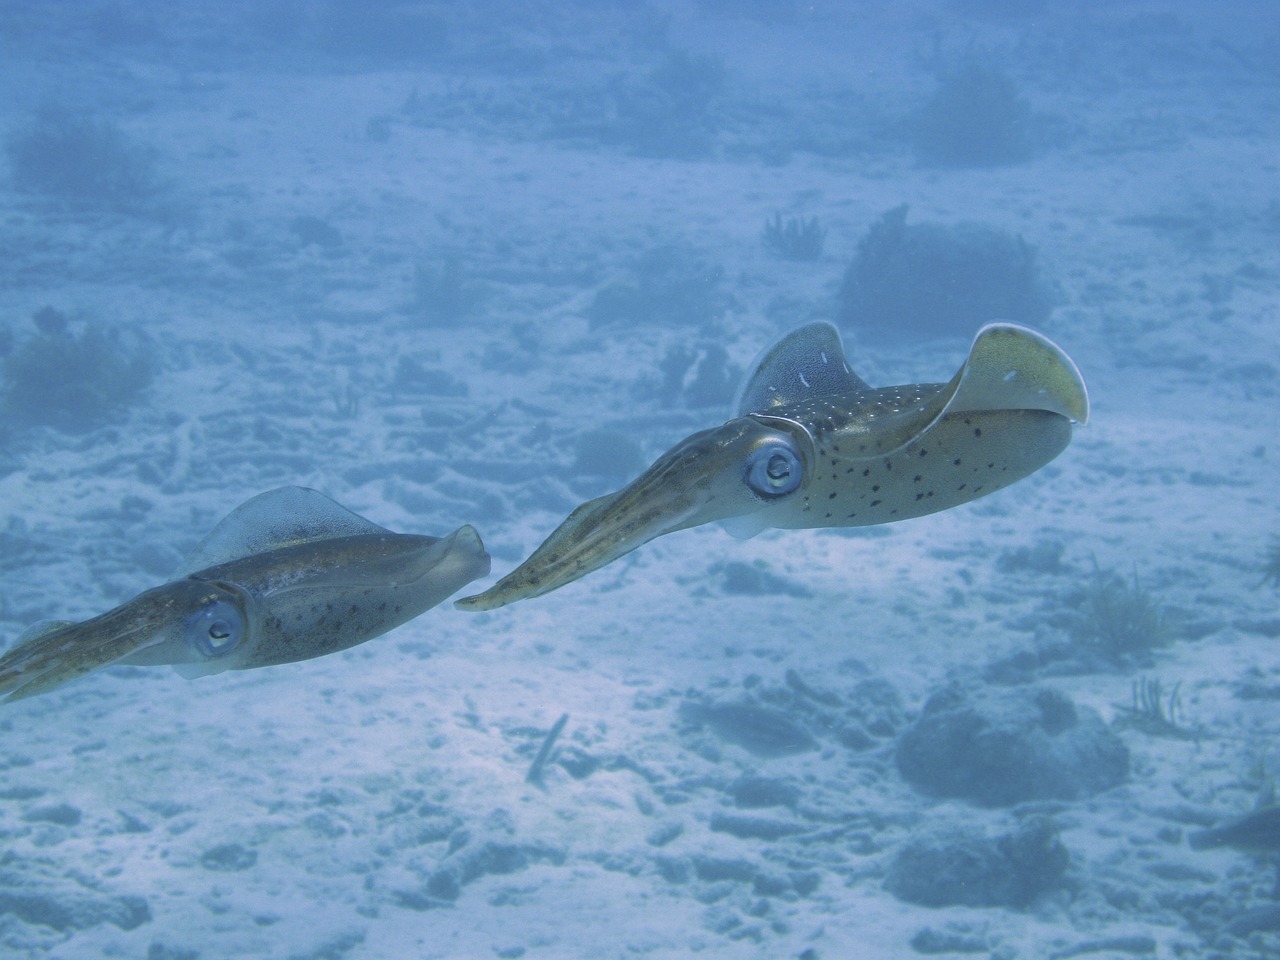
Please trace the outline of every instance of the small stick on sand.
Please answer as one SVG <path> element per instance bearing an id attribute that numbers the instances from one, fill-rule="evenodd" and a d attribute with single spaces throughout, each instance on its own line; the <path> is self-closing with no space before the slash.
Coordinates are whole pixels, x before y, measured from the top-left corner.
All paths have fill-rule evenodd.
<path id="1" fill-rule="evenodd" d="M 530 767 L 525 779 L 525 781 L 545 790 L 545 784 L 543 778 L 543 770 L 553 748 L 569 719 L 569 715 L 566 713 L 561 715 L 548 732 L 539 750 Z"/>

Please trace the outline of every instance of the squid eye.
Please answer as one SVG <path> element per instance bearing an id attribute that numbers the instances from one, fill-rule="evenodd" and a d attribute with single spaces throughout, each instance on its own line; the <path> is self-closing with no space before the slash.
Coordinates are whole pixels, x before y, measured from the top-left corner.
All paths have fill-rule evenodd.
<path id="1" fill-rule="evenodd" d="M 245 620 L 241 608 L 229 599 L 216 598 L 189 615 L 184 625 L 184 639 L 195 651 L 205 658 L 214 659 L 227 655 L 239 645 L 245 635 Z"/>
<path id="2" fill-rule="evenodd" d="M 757 447 L 748 455 L 744 468 L 746 483 L 756 495 L 767 498 L 778 497 L 791 493 L 798 488 L 802 480 L 803 468 L 801 461 L 794 448 L 788 443 L 781 441 L 771 441 Z"/>

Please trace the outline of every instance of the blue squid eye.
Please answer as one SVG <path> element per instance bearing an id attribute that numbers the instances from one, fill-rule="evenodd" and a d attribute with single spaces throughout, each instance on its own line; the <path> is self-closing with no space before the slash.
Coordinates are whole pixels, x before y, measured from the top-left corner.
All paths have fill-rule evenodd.
<path id="1" fill-rule="evenodd" d="M 774 440 L 760 445 L 749 454 L 744 466 L 745 482 L 755 494 L 767 498 L 783 496 L 797 490 L 803 478 L 803 465 L 793 446 L 780 440 Z"/>
<path id="2" fill-rule="evenodd" d="M 239 605 L 227 599 L 215 598 L 188 616 L 184 626 L 184 639 L 195 651 L 205 658 L 215 659 L 226 655 L 238 647 L 244 637 L 246 624 L 243 612 Z"/>

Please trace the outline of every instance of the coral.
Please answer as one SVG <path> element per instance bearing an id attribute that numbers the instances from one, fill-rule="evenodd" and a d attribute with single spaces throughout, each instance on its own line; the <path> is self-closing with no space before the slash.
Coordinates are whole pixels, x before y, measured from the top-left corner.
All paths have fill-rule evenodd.
<path id="1" fill-rule="evenodd" d="M 997 557 L 995 564 L 997 570 L 1002 573 L 1027 573 L 1039 575 L 1054 575 L 1062 573 L 1065 568 L 1062 559 L 1066 544 L 1055 540 L 1039 540 L 1033 544 L 1005 550 Z"/>
<path id="2" fill-rule="evenodd" d="M 1112 571 L 1097 568 L 1091 581 L 1076 598 L 1073 620 L 1068 630 L 1074 639 L 1107 660 L 1119 662 L 1145 658 L 1156 648 L 1171 643 L 1177 634 L 1172 619 L 1141 584 L 1136 573 L 1129 581 Z"/>
<path id="3" fill-rule="evenodd" d="M 910 133 L 916 155 L 920 163 L 936 166 L 982 166 L 1015 163 L 1028 159 L 1033 153 L 1030 109 L 1018 94 L 1014 82 L 1000 71 L 974 63 L 944 77 L 935 93 L 912 120 Z"/>
<path id="4" fill-rule="evenodd" d="M 1128 776 L 1129 750 L 1092 709 L 1078 705 L 1052 688 L 968 689 L 952 684 L 930 697 L 916 723 L 899 738 L 895 760 L 904 779 L 936 796 L 964 798 L 986 806 L 1008 806 L 1032 800 L 1083 798 L 1117 785 Z"/>
<path id="5" fill-rule="evenodd" d="M 952 335 L 970 336 L 981 325 L 998 319 L 1034 324 L 1045 320 L 1051 309 L 1051 294 L 1039 278 L 1034 249 L 1020 237 L 983 224 L 963 223 L 953 226 L 931 223 L 908 225 L 906 204 L 887 211 L 859 242 L 857 253 L 847 271 L 839 293 L 836 314 L 839 321 L 868 334 L 899 340 Z"/>
<path id="6" fill-rule="evenodd" d="M 639 82 L 618 79 L 611 85 L 614 118 L 606 122 L 601 139 L 624 146 L 639 155 L 658 158 L 691 159 L 706 155 L 711 149 L 716 129 L 716 121 L 712 106 L 724 85 L 724 67 L 720 60 L 674 51 L 669 53 Z"/>
<path id="7" fill-rule="evenodd" d="M 656 400 L 662 407 L 717 408 L 723 410 L 729 405 L 742 375 L 741 369 L 730 362 L 727 350 L 720 343 L 710 343 L 693 349 L 682 342 L 669 347 L 658 366 L 658 377 L 646 376 L 635 384 L 635 395 L 640 398 Z"/>
<path id="8" fill-rule="evenodd" d="M 52 426 L 69 431 L 86 431 L 114 417 L 150 383 L 154 366 L 139 346 L 127 346 L 116 332 L 90 323 L 77 334 L 72 332 L 67 316 L 47 307 L 32 317 L 38 332 L 18 344 L 3 360 L 3 381 L 0 385 L 0 398 L 6 418 L 19 424 Z"/>
<path id="9" fill-rule="evenodd" d="M 693 377 L 685 388 L 685 399 L 690 406 L 696 408 L 727 407 L 733 397 L 742 372 L 735 366 L 730 365 L 728 352 L 719 344 L 710 344 L 705 350 L 696 367 Z"/>
<path id="10" fill-rule="evenodd" d="M 661 375 L 661 381 L 657 388 L 657 398 L 664 407 L 674 406 L 684 388 L 685 376 L 693 364 L 696 355 L 683 344 L 677 344 L 670 347 L 659 364 L 659 371 Z"/>
<path id="11" fill-rule="evenodd" d="M 763 244 L 770 252 L 782 259 L 793 261 L 816 261 L 821 257 L 827 229 L 822 227 L 816 217 L 805 220 L 801 218 L 789 218 L 784 222 L 780 214 L 775 214 L 773 219 L 766 222 L 762 237 Z"/>
<path id="12" fill-rule="evenodd" d="M 664 324 L 687 329 L 701 328 L 722 314 L 728 305 L 728 298 L 719 287 L 723 272 L 721 268 L 704 261 L 690 251 L 676 246 L 666 245 L 653 248 L 643 254 L 633 266 L 630 279 L 615 281 L 600 290 L 586 312 L 591 329 L 618 324 Z"/>
<path id="13" fill-rule="evenodd" d="M 1183 725 L 1183 710 L 1180 695 L 1180 683 L 1176 683 L 1166 696 L 1159 678 L 1140 677 L 1132 683 L 1132 706 L 1116 705 L 1121 712 L 1115 723 L 1116 727 L 1136 729 L 1153 736 L 1192 740 L 1198 737 L 1195 731 Z"/>
<path id="14" fill-rule="evenodd" d="M 21 191 L 56 197 L 83 206 L 96 206 L 133 211 L 145 206 L 159 191 L 152 151 L 133 142 L 113 124 L 59 107 L 47 107 L 37 113 L 33 121 L 10 137 L 7 144 L 14 186 Z"/>
<path id="15" fill-rule="evenodd" d="M 906 842 L 894 857 L 884 882 L 885 888 L 900 900 L 925 906 L 1026 907 L 1038 896 L 1056 886 L 1068 866 L 1070 856 L 1058 837 L 1058 830 L 1048 819 L 1033 818 L 1000 836 L 988 837 L 978 828 L 967 825 L 929 826 Z"/>

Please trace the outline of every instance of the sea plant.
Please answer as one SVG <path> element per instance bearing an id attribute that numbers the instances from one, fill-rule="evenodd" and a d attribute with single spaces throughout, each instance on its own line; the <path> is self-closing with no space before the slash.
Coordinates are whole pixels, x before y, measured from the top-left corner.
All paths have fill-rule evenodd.
<path id="1" fill-rule="evenodd" d="M 83 206 L 105 207 L 120 210 L 135 210 L 146 205 L 158 192 L 159 184 L 154 165 L 154 152 L 130 139 L 112 122 L 61 107 L 51 106 L 39 110 L 32 121 L 9 137 L 7 147 L 14 186 L 20 191 L 43 194 Z"/>
<path id="2" fill-rule="evenodd" d="M 14 424 L 51 426 L 74 432 L 86 431 L 110 420 L 139 395 L 152 379 L 154 365 L 139 343 L 130 344 L 115 330 L 88 322 L 76 333 L 68 317 L 60 311 L 46 307 L 32 317 L 37 332 L 18 343 L 3 360 L 3 381 L 0 385 L 0 399 L 6 419 Z"/>
<path id="3" fill-rule="evenodd" d="M 606 100 L 612 100 L 612 115 L 603 125 L 602 140 L 625 146 L 638 155 L 661 158 L 690 159 L 707 155 L 714 142 L 717 120 L 713 104 L 724 88 L 726 70 L 717 58 L 672 51 L 666 54 L 643 79 L 615 78 Z"/>
<path id="4" fill-rule="evenodd" d="M 721 288 L 722 268 L 703 259 L 694 252 L 678 245 L 663 245 L 646 250 L 634 264 L 628 277 L 617 279 L 600 289 L 586 312 L 592 329 L 623 324 L 664 324 L 688 330 L 703 328 L 726 310 L 730 298 Z"/>
<path id="5" fill-rule="evenodd" d="M 1166 693 L 1159 678 L 1142 676 L 1132 682 L 1131 686 L 1132 700 L 1130 705 L 1116 705 L 1122 714 L 1116 721 L 1118 726 L 1131 727 L 1153 736 L 1160 736 L 1178 739 L 1197 739 L 1197 733 L 1186 726 L 1180 694 L 1181 683 L 1177 683 Z"/>
<path id="6" fill-rule="evenodd" d="M 998 319 L 1033 324 L 1043 322 L 1053 305 L 1048 287 L 1039 279 L 1035 249 L 1020 236 L 983 224 L 907 223 L 908 207 L 903 204 L 884 213 L 860 240 L 857 252 L 846 273 L 838 297 L 836 315 L 841 322 L 865 332 L 897 340 L 944 336 L 971 336 L 981 325 Z"/>
<path id="7" fill-rule="evenodd" d="M 1136 572 L 1128 580 L 1113 571 L 1095 567 L 1094 575 L 1079 595 L 1070 632 L 1077 641 L 1104 658 L 1114 662 L 1146 658 L 1154 649 L 1171 643 L 1177 636 L 1172 617 L 1141 583 Z"/>
<path id="8" fill-rule="evenodd" d="M 674 406 L 684 390 L 685 377 L 696 359 L 696 355 L 689 347 L 682 343 L 678 343 L 669 347 L 658 366 L 661 378 L 657 388 L 657 400 L 666 407 Z"/>
<path id="9" fill-rule="evenodd" d="M 817 261 L 823 252 L 826 232 L 816 217 L 807 219 L 794 217 L 783 220 L 781 214 L 777 214 L 766 222 L 762 236 L 763 245 L 772 253 L 782 259 L 793 261 Z"/>
<path id="10" fill-rule="evenodd" d="M 996 69 L 978 64 L 970 64 L 943 77 L 936 91 L 913 118 L 911 132 L 914 149 L 921 163 L 936 166 L 984 166 L 1016 163 L 1029 158 L 1033 151 L 1031 111 L 1008 76 Z"/>
<path id="11" fill-rule="evenodd" d="M 685 388 L 684 395 L 686 403 L 693 408 L 705 408 L 712 407 L 727 408 L 733 397 L 737 383 L 741 377 L 741 370 L 730 363 L 728 353 L 722 345 L 713 343 L 708 345 L 702 353 L 691 379 Z"/>
<path id="12" fill-rule="evenodd" d="M 671 345 L 657 365 L 657 376 L 647 376 L 636 382 L 634 393 L 637 397 L 655 402 L 666 408 L 727 408 L 742 375 L 741 369 L 731 362 L 727 351 L 720 343 L 708 342 L 693 346 L 682 342 Z"/>

